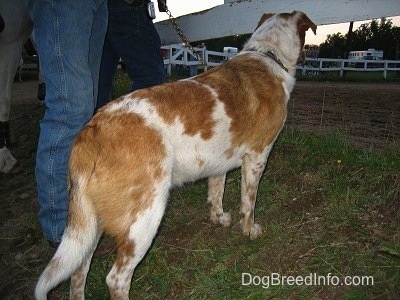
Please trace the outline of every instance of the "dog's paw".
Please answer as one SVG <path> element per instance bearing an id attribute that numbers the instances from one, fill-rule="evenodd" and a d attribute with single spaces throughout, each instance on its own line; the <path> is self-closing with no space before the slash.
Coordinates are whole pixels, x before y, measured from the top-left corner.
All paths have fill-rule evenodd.
<path id="1" fill-rule="evenodd" d="M 251 229 L 247 229 L 243 228 L 243 234 L 247 236 L 249 236 L 250 240 L 253 240 L 260 236 L 262 233 L 262 229 L 261 225 L 257 224 L 253 224 L 250 228 Z M 242 221 L 241 222 L 242 224 Z"/>
<path id="2" fill-rule="evenodd" d="M 250 240 L 253 240 L 260 236 L 262 233 L 262 229 L 261 225 L 257 224 L 254 224 L 251 229 L 249 234 Z"/>
<path id="3" fill-rule="evenodd" d="M 224 212 L 219 218 L 219 222 L 222 226 L 227 227 L 229 227 L 231 224 L 231 214 L 227 212 Z"/>
<path id="4" fill-rule="evenodd" d="M 212 215 L 210 220 L 216 224 L 220 224 L 224 227 L 229 227 L 231 223 L 231 216 L 229 212 L 225 212 L 221 214 Z"/>

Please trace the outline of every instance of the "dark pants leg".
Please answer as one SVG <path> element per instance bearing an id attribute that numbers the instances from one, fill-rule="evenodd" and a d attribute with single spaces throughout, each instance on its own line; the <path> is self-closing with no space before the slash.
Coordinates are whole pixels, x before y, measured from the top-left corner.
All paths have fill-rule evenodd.
<path id="1" fill-rule="evenodd" d="M 160 38 L 151 19 L 147 15 L 147 10 L 145 6 L 129 6 L 124 0 L 118 1 L 110 1 L 108 4 L 109 15 L 107 32 L 104 46 L 100 71 L 99 90 L 97 109 L 111 100 L 112 87 L 116 68 L 119 58 L 125 63 L 127 72 L 133 83 L 131 91 L 152 86 L 164 82 L 165 76 L 164 66 L 160 48 L 161 44 Z"/>

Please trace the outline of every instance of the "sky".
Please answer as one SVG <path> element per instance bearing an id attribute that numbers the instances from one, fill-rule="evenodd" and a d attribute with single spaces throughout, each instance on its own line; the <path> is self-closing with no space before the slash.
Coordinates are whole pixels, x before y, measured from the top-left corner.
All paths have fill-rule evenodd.
<path id="1" fill-rule="evenodd" d="M 218 5 L 223 4 L 224 0 L 203 0 L 199 1 L 175 0 L 167 0 L 167 4 L 169 9 L 174 17 L 176 17 L 187 14 L 207 9 Z M 341 24 L 323 25 L 318 27 L 316 36 L 310 30 L 309 33 L 311 34 L 306 34 L 306 44 L 311 44 L 318 45 L 326 40 L 328 34 L 332 34 L 340 32 L 344 35 L 348 32 L 349 23 L 339 23 Z M 155 22 L 167 19 L 168 17 L 166 13 L 160 13 L 156 8 L 156 16 Z M 393 24 L 400 27 L 400 16 L 387 18 L 392 20 Z M 361 24 L 368 23 L 371 21 L 369 20 L 364 20 L 366 21 L 354 22 L 353 31 L 357 29 Z M 158 1 L 153 1 L 156 3 Z"/>

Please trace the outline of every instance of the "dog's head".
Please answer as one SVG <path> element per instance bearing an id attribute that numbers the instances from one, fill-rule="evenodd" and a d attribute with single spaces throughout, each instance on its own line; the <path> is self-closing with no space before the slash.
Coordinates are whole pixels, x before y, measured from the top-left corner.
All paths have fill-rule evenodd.
<path id="1" fill-rule="evenodd" d="M 305 42 L 305 36 L 306 32 L 310 27 L 315 35 L 317 27 L 309 18 L 306 14 L 300 11 L 294 11 L 291 13 L 269 14 L 264 14 L 259 21 L 255 31 L 249 41 L 249 44 L 253 47 L 266 51 L 272 49 L 276 51 L 280 54 L 281 58 L 291 65 L 295 65 L 298 59 L 302 57 L 301 52 Z"/>

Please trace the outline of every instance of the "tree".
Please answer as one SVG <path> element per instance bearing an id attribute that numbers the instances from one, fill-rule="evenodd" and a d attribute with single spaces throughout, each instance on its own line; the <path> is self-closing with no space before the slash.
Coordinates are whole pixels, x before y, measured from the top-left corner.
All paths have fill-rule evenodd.
<path id="1" fill-rule="evenodd" d="M 346 37 L 344 36 L 340 33 L 334 33 L 336 34 L 328 35 L 326 41 L 321 44 L 320 47 L 319 55 L 320 57 L 329 58 L 343 58 L 343 55 L 345 51 L 346 43 Z"/>
<path id="2" fill-rule="evenodd" d="M 396 42 L 400 40 L 399 27 L 393 26 L 392 20 L 387 20 L 386 18 L 382 18 L 380 22 L 377 20 L 373 20 L 369 23 L 361 25 L 353 34 L 353 44 L 352 50 L 365 50 L 371 48 L 382 50 L 384 51 L 384 59 L 396 59 Z"/>
<path id="3" fill-rule="evenodd" d="M 356 30 L 352 32 L 350 48 L 349 51 L 356 51 L 365 50 L 372 48 L 379 50 L 384 50 L 384 59 L 396 59 L 396 50 L 400 41 L 400 27 L 393 26 L 392 21 L 385 18 L 379 20 L 373 20 L 369 23 L 363 24 Z M 339 58 L 337 57 L 345 58 L 346 46 L 347 34 L 343 36 L 341 33 L 336 33 L 331 35 L 328 35 L 326 41 L 320 45 L 320 57 L 333 58 Z"/>

